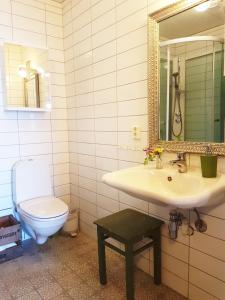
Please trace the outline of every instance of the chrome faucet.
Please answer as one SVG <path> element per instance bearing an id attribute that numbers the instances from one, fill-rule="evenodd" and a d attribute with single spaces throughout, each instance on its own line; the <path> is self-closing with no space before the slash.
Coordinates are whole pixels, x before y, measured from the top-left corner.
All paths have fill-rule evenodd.
<path id="1" fill-rule="evenodd" d="M 177 153 L 177 159 L 175 160 L 171 160 L 169 163 L 172 165 L 177 165 L 178 169 L 178 172 L 181 173 L 186 173 L 187 171 L 186 153 Z"/>

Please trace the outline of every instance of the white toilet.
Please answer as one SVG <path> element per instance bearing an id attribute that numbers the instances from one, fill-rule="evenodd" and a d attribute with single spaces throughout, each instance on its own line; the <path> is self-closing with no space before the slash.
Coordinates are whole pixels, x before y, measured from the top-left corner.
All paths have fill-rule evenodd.
<path id="1" fill-rule="evenodd" d="M 51 180 L 49 167 L 44 161 L 29 159 L 19 161 L 14 164 L 12 171 L 13 200 L 15 212 L 21 223 L 24 229 L 38 244 L 42 244 L 46 242 L 49 236 L 50 236 L 57 232 L 64 224 L 67 219 L 69 211 L 67 205 L 61 200 L 53 196 Z"/>

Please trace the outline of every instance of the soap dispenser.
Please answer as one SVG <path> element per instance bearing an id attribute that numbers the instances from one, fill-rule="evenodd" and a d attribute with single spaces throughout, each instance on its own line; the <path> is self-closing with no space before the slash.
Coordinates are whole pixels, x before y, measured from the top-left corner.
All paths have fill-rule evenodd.
<path id="1" fill-rule="evenodd" d="M 208 178 L 212 178 L 217 176 L 217 155 L 213 155 L 212 152 L 212 147 L 209 143 L 206 147 L 206 151 L 205 155 L 200 155 L 201 163 L 202 176 Z"/>

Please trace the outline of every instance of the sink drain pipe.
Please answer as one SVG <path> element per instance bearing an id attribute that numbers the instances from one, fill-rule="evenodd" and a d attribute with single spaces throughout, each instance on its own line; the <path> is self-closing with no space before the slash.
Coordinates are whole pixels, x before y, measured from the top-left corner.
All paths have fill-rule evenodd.
<path id="1" fill-rule="evenodd" d="M 168 225 L 169 235 L 170 239 L 174 240 L 178 238 L 177 237 L 179 226 L 183 225 L 182 224 L 183 215 L 176 210 L 171 210 L 170 213 L 169 223 Z"/>
<path id="2" fill-rule="evenodd" d="M 177 239 L 179 227 L 182 226 L 184 227 L 182 231 L 183 231 L 183 234 L 190 236 L 194 234 L 194 229 L 187 220 L 182 213 L 181 213 L 176 210 L 171 210 L 169 215 L 170 215 L 168 227 L 169 233 L 169 238 L 173 240 Z M 197 209 L 195 208 L 192 210 L 196 213 L 197 219 L 194 224 L 197 231 L 202 233 L 207 231 L 207 225 L 205 221 L 200 218 L 200 215 Z M 184 228 L 186 228 L 185 233 L 184 232 Z"/>

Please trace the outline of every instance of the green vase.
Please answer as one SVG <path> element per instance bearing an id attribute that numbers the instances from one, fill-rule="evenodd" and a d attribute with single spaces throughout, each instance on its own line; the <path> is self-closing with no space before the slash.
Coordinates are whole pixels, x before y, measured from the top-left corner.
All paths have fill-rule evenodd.
<path id="1" fill-rule="evenodd" d="M 212 178 L 217 176 L 217 156 L 215 155 L 202 155 L 204 156 L 200 156 L 201 160 L 201 164 L 202 176 L 208 178 Z"/>

